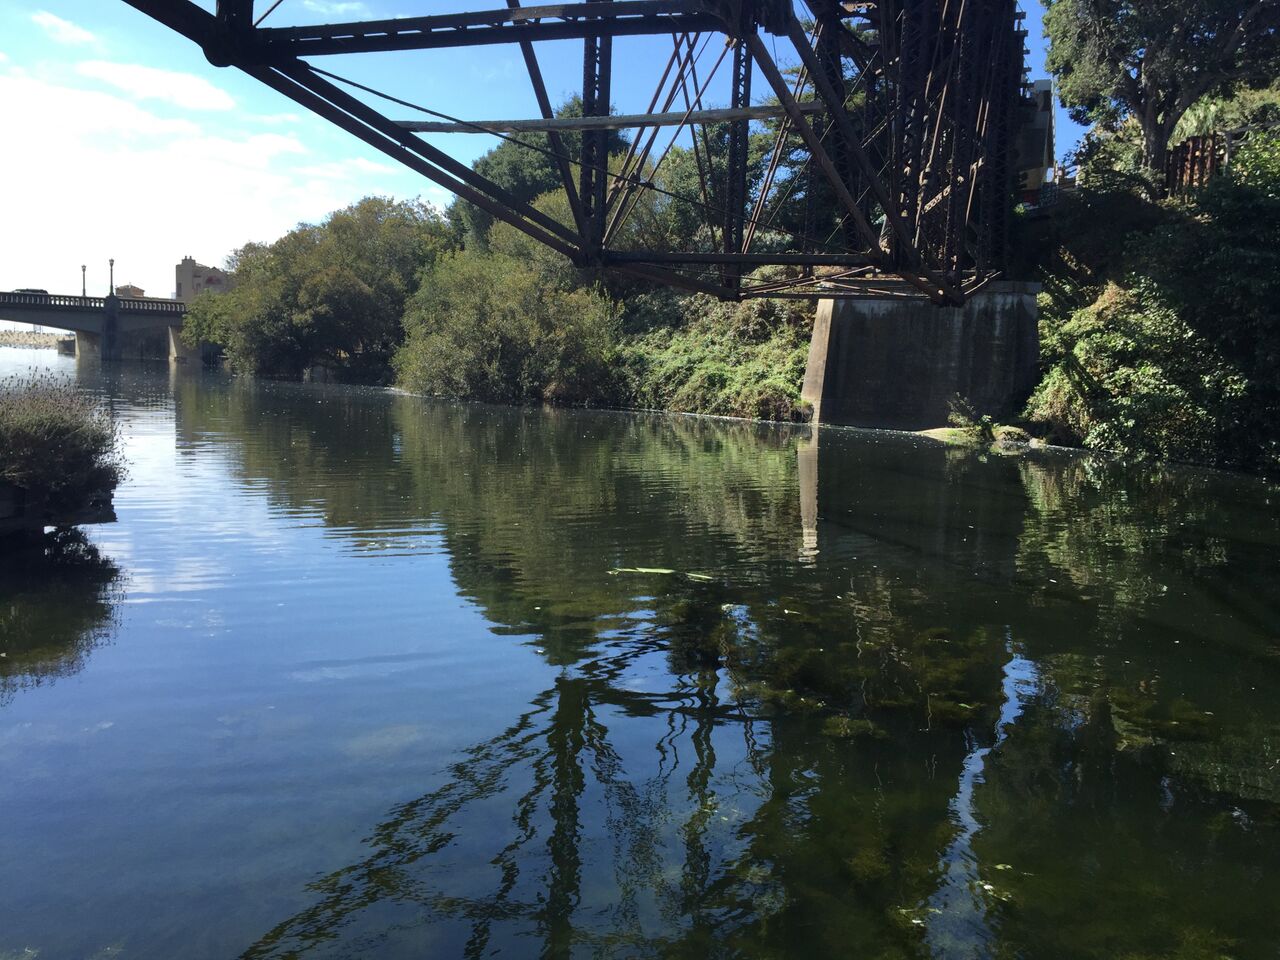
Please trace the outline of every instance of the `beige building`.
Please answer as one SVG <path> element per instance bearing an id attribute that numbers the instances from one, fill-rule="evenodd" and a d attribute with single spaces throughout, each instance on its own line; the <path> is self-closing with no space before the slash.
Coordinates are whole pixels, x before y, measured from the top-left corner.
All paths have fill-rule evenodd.
<path id="1" fill-rule="evenodd" d="M 188 255 L 175 268 L 176 285 L 175 290 L 175 299 L 189 304 L 201 293 L 208 291 L 221 293 L 229 289 L 229 277 L 224 271 L 198 263 Z"/>
<path id="2" fill-rule="evenodd" d="M 144 289 L 132 284 L 127 283 L 115 286 L 115 295 L 122 298 L 135 299 L 143 298 L 145 294 Z"/>

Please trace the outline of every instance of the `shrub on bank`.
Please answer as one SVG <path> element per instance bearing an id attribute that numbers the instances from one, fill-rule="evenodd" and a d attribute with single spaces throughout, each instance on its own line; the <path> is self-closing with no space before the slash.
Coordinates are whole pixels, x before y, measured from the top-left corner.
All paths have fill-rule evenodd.
<path id="1" fill-rule="evenodd" d="M 499 254 L 465 252 L 446 255 L 429 271 L 405 315 L 406 340 L 393 359 L 399 384 L 422 394 L 492 402 L 520 404 L 543 401 L 570 404 L 611 404 L 618 394 L 612 365 L 618 337 L 617 308 L 601 293 L 592 289 L 566 289 L 547 283 L 544 272 L 526 261 Z"/>
<path id="2" fill-rule="evenodd" d="M 1190 199 L 1145 204 L 1146 215 L 1125 218 L 1073 216 L 1070 209 L 1058 218 L 1063 224 L 1042 302 L 1041 336 L 1047 373 L 1028 405 L 1027 417 L 1056 439 L 1133 458 L 1155 458 L 1280 473 L 1280 140 L 1256 136 L 1236 155 L 1232 175 L 1217 177 Z M 1124 204 L 1086 196 L 1076 203 L 1076 214 L 1124 208 Z M 1123 199 L 1131 206 L 1144 204 L 1130 195 Z"/>
<path id="3" fill-rule="evenodd" d="M 30 375 L 0 379 L 0 483 L 13 485 L 24 491 L 29 510 L 33 506 L 54 517 L 109 501 L 111 493 L 123 477 L 124 469 L 118 430 L 108 410 L 102 404 L 69 385 L 47 375 Z"/>

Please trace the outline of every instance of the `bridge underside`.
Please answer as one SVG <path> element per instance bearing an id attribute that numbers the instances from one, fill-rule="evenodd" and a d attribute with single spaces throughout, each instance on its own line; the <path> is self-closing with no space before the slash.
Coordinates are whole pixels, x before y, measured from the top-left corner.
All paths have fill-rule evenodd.
<path id="1" fill-rule="evenodd" d="M 104 315 L 63 310 L 46 311 L 13 309 L 0 305 L 0 320 L 28 324 L 94 336 L 100 336 L 107 332 L 107 319 Z M 171 327 L 182 328 L 182 317 L 173 318 L 144 315 L 123 314 L 118 319 L 115 329 L 119 334 L 160 333 Z"/>
<path id="2" fill-rule="evenodd" d="M 800 19 L 791 0 L 605 0 L 527 7 L 514 0 L 501 9 L 316 26 L 262 27 L 276 3 L 255 19 L 253 0 L 219 0 L 214 15 L 186 0 L 125 0 L 200 45 L 211 62 L 240 69 L 424 176 L 587 268 L 605 268 L 729 299 L 762 296 L 909 296 L 956 304 L 1001 273 L 1012 193 L 1010 156 L 1022 78 L 1022 37 L 1012 0 L 805 0 Z M 541 116 L 522 121 L 476 122 L 347 80 L 310 62 L 315 57 L 519 44 Z M 558 219 L 433 146 L 422 134 L 467 131 L 513 139 L 551 159 L 559 174 L 570 214 Z M 610 118 L 615 39 L 645 36 L 667 37 L 672 45 L 659 61 L 625 62 L 629 79 L 651 67 L 658 81 L 646 112 Z M 582 118 L 555 118 L 539 63 L 539 44 L 565 39 L 583 43 Z M 646 212 L 674 206 L 699 225 L 677 244 L 642 229 Z M 692 151 L 698 171 L 695 186 L 676 187 L 662 169 L 677 141 Z M 608 156 L 611 126 L 631 131 L 623 155 Z M 728 104 L 714 109 L 706 101 L 721 88 Z M 766 95 L 753 98 L 752 80 L 765 83 Z M 418 119 L 392 119 L 387 104 Z"/>

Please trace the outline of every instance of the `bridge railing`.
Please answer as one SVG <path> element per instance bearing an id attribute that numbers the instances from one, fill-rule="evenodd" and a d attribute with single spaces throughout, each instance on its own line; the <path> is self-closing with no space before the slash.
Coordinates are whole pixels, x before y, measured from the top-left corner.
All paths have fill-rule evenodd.
<path id="1" fill-rule="evenodd" d="M 106 310 L 108 298 L 12 292 L 0 292 L 0 307 L 6 306 L 42 309 L 69 309 L 100 313 Z M 186 305 L 180 301 L 144 298 L 116 298 L 118 311 L 128 313 L 147 313 L 160 315 L 183 316 L 186 311 Z"/>
<path id="2" fill-rule="evenodd" d="M 178 315 L 186 314 L 186 305 L 180 301 L 156 299 L 145 299 L 119 298 L 119 311 L 124 312 L 143 312 Z"/>
<path id="3" fill-rule="evenodd" d="M 45 294 L 0 292 L 0 305 L 30 307 L 80 308 L 101 311 L 105 309 L 105 299 L 101 298 Z"/>

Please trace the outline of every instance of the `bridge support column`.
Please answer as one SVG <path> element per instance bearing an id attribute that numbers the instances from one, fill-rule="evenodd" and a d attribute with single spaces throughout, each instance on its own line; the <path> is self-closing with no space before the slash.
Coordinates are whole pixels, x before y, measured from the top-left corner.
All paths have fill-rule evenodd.
<path id="1" fill-rule="evenodd" d="M 75 333 L 75 355 L 77 360 L 88 359 L 101 360 L 102 340 L 101 335 L 81 331 Z"/>
<path id="2" fill-rule="evenodd" d="M 193 360 L 198 360 L 199 356 L 198 350 L 191 349 L 182 339 L 182 328 L 178 326 L 169 326 L 167 330 L 168 344 L 168 357 L 171 362 L 179 362 L 183 363 Z"/>
<path id="3" fill-rule="evenodd" d="M 103 329 L 100 352 L 102 361 L 116 361 L 121 359 L 119 329 L 119 298 L 112 292 L 105 299 Z"/>
<path id="4" fill-rule="evenodd" d="M 1039 286 L 1030 283 L 994 282 L 970 298 L 963 307 L 941 307 L 917 299 L 848 299 L 819 301 L 801 397 L 813 404 L 813 422 L 912 430 L 945 426 L 953 396 L 964 397 L 977 412 L 994 416 L 1017 412 L 1037 381 L 1039 353 L 1036 298 Z"/>

